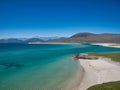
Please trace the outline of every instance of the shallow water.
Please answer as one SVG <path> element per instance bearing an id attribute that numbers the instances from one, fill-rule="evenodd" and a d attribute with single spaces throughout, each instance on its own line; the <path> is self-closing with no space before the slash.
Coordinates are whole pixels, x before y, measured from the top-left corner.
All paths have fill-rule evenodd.
<path id="1" fill-rule="evenodd" d="M 61 90 L 72 90 L 76 88 L 79 85 L 82 74 L 82 69 L 78 62 L 79 61 L 72 60 L 72 54 L 78 53 L 91 52 L 116 52 L 120 51 L 120 49 L 116 48 L 103 47 L 101 46 L 85 44 L 42 44 L 38 45 L 22 44 L 0 44 L 0 63 L 10 63 L 12 62 L 18 64 L 25 65 L 21 67 L 10 67 L 7 69 L 2 65 L 0 65 L 0 90 Z"/>

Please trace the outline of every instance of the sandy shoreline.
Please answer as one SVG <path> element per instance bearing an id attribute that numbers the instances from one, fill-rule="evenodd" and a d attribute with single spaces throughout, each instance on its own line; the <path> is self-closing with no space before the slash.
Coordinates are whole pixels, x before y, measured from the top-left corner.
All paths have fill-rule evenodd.
<path id="1" fill-rule="evenodd" d="M 46 43 L 36 42 L 30 42 L 27 44 L 81 44 L 79 43 L 61 43 L 57 42 L 59 43 L 55 42 L 57 43 L 53 42 L 49 42 L 51 43 L 47 42 L 48 43 L 44 42 Z"/>
<path id="2" fill-rule="evenodd" d="M 112 43 L 91 43 L 94 45 L 99 45 L 107 47 L 120 48 L 120 44 Z"/>
<path id="3" fill-rule="evenodd" d="M 87 60 L 79 59 L 80 63 L 84 70 L 84 75 L 82 80 L 80 86 L 79 90 L 86 90 L 90 87 L 97 84 L 101 84 L 105 82 L 118 81 L 120 81 L 120 64 L 119 64 L 115 62 L 109 60 L 111 59 L 105 58 L 100 58 L 97 60 Z"/>

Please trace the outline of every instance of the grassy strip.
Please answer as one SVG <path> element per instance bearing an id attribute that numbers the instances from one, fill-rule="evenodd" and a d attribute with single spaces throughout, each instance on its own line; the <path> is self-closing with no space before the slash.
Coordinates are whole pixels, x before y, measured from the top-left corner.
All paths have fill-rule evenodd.
<path id="1" fill-rule="evenodd" d="M 120 52 L 116 53 L 99 53 L 91 52 L 87 54 L 89 55 L 98 56 L 102 56 L 110 58 L 114 61 L 120 62 Z"/>
<path id="2" fill-rule="evenodd" d="M 118 82 L 110 82 L 96 85 L 89 88 L 86 90 L 120 90 L 120 81 L 116 81 Z"/>

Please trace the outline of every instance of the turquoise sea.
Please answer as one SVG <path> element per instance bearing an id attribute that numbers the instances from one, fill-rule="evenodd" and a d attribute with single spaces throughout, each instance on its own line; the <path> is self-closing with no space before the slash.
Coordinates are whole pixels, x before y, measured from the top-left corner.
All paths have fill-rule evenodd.
<path id="1" fill-rule="evenodd" d="M 81 66 L 80 67 L 79 62 L 72 59 L 72 55 L 77 53 L 94 52 L 100 52 L 104 53 L 109 52 L 120 52 L 120 49 L 116 48 L 105 47 L 96 45 L 86 44 L 35 44 L 0 44 L 0 90 L 77 90 L 78 85 L 79 86 L 82 75 L 83 74 Z M 22 65 L 19 67 L 8 67 L 7 69 L 5 65 L 2 65 L 6 63 L 9 64 L 9 63 L 13 63 L 18 65 Z"/>

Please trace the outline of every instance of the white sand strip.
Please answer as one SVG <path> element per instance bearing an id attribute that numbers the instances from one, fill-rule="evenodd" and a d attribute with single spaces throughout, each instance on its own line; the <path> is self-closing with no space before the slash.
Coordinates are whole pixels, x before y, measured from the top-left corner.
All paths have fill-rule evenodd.
<path id="1" fill-rule="evenodd" d="M 78 90 L 86 90 L 91 86 L 98 84 L 100 84 L 106 82 L 115 81 L 119 81 L 120 79 L 120 64 L 117 64 L 111 61 L 111 63 L 108 59 L 107 61 L 107 58 L 100 58 L 97 60 L 86 60 L 80 59 L 80 61 L 79 59 L 80 63 L 84 69 L 85 73 L 80 85 L 80 89 Z"/>
<path id="2" fill-rule="evenodd" d="M 94 45 L 99 45 L 103 46 L 116 48 L 120 48 L 120 44 L 112 43 L 91 43 Z"/>

